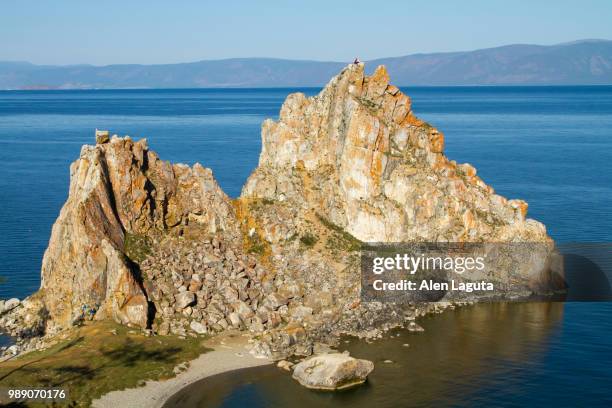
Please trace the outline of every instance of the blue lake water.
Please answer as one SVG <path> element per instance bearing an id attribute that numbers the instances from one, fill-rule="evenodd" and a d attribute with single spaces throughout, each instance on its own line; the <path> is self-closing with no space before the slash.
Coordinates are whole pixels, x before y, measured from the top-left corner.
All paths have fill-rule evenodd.
<path id="1" fill-rule="evenodd" d="M 67 195 L 70 163 L 78 157 L 81 145 L 93 142 L 95 127 L 136 138 L 145 137 L 163 159 L 191 164 L 198 162 L 212 168 L 218 181 L 229 195 L 237 197 L 243 183 L 257 163 L 260 147 L 259 125 L 267 117 L 275 118 L 286 95 L 296 89 L 260 89 L 256 90 L 136 90 L 112 91 L 0 91 L 0 275 L 7 279 L 0 287 L 0 298 L 27 296 L 38 288 L 41 259 L 47 244 L 51 227 Z M 453 159 L 474 164 L 483 179 L 505 197 L 526 199 L 529 203 L 529 216 L 545 223 L 551 236 L 559 242 L 611 242 L 612 235 L 612 87 L 492 87 L 420 88 L 403 89 L 412 97 L 415 113 L 442 131 L 446 137 L 446 154 Z M 502 371 L 513 388 L 502 393 L 505 406 L 541 405 L 553 401 L 556 405 L 611 406 L 612 308 L 609 303 L 566 304 L 545 337 L 552 346 L 543 348 L 535 357 L 541 369 L 533 371 L 528 360 L 513 361 L 510 371 L 500 356 L 491 358 L 488 381 L 473 379 L 490 394 L 503 385 Z M 230 404 L 238 397 L 230 392 L 219 404 Z M 318 89 L 304 89 L 305 94 L 315 94 Z M 479 401 L 497 406 L 493 399 Z"/>

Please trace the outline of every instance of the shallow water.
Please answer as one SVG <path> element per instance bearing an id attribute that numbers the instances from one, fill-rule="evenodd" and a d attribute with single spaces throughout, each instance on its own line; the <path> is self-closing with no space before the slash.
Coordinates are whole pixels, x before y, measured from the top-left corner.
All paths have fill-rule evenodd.
<path id="1" fill-rule="evenodd" d="M 609 303 L 598 306 L 596 313 L 592 304 L 534 303 L 496 304 L 475 305 L 421 320 L 426 332 L 417 334 L 401 330 L 391 331 L 385 339 L 368 344 L 362 341 L 353 340 L 341 346 L 355 356 L 375 361 L 375 369 L 364 386 L 336 393 L 314 391 L 303 388 L 286 373 L 273 366 L 258 367 L 219 375 L 190 385 L 167 402 L 166 407 L 222 407 L 227 408 L 248 407 L 432 407 L 495 406 L 499 407 L 532 406 L 610 406 L 612 383 L 609 371 L 612 360 L 610 354 L 611 340 L 602 336 L 593 339 L 593 324 L 602 333 L 610 333 L 612 329 L 608 315 L 612 310 Z M 591 321 L 578 320 L 586 309 Z"/>

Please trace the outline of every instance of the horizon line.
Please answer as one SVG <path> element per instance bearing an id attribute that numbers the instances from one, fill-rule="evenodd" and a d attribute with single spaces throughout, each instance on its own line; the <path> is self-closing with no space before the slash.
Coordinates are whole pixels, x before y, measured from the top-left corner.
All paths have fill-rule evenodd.
<path id="1" fill-rule="evenodd" d="M 99 65 L 86 63 L 56 64 L 33 63 L 29 61 L 17 60 L 0 60 L 0 63 L 19 64 L 26 64 L 38 67 L 56 67 L 60 68 L 75 67 L 86 67 L 101 68 L 117 66 L 158 66 L 188 64 L 195 64 L 207 62 L 223 62 L 241 60 L 256 60 L 285 61 L 311 63 L 346 64 L 340 61 L 309 59 L 298 59 L 278 57 L 272 57 L 252 56 L 250 57 L 234 57 L 211 59 L 204 59 L 192 61 L 161 63 L 112 63 Z M 513 43 L 489 47 L 465 50 L 421 52 L 401 55 L 375 58 L 363 61 L 366 63 L 381 60 L 410 57 L 411 56 L 434 55 L 461 53 L 467 53 L 508 47 L 519 46 L 551 47 L 576 45 L 576 44 L 604 42 L 612 42 L 610 39 L 594 38 L 589 38 L 545 45 L 533 43 Z"/>

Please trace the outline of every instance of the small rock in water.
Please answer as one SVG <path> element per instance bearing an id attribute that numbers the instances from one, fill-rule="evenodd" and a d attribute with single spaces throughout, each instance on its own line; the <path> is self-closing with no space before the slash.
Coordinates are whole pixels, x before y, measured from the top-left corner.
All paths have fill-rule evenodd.
<path id="1" fill-rule="evenodd" d="M 344 353 L 331 353 L 313 356 L 295 365 L 293 374 L 293 378 L 297 380 L 300 384 L 308 388 L 324 390 L 337 390 L 347 388 L 361 384 L 366 381 L 367 377 L 374 368 L 374 364 L 370 361 L 361 359 L 356 359 Z"/>
<path id="2" fill-rule="evenodd" d="M 389 364 L 393 363 L 393 361 L 388 359 L 383 361 L 383 362 L 387 364 Z"/>
<path id="3" fill-rule="evenodd" d="M 424 330 L 421 326 L 414 322 L 410 322 L 410 323 L 408 326 L 408 330 L 411 332 L 423 332 Z"/>
<path id="4" fill-rule="evenodd" d="M 407 343 L 402 344 L 403 347 L 409 347 L 409 344 Z"/>
<path id="5" fill-rule="evenodd" d="M 293 365 L 291 362 L 284 360 L 282 360 L 277 363 L 277 367 L 282 369 L 286 371 L 291 371 Z"/>

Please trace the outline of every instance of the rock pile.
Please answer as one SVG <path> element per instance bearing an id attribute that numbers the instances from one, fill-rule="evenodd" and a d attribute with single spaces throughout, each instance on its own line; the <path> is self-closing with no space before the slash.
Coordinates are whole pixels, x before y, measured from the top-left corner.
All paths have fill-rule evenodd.
<path id="1" fill-rule="evenodd" d="M 167 239 L 157 247 L 151 256 L 147 258 L 140 264 L 145 280 L 144 287 L 155 307 L 155 319 L 153 330 L 163 335 L 170 333 L 181 335 L 191 332 L 199 334 L 220 332 L 229 329 L 246 329 L 257 332 L 276 327 L 282 321 L 278 309 L 289 300 L 283 299 L 274 291 L 273 281 L 255 257 L 250 254 L 244 254 L 240 247 L 226 242 L 220 237 L 189 242 L 178 239 Z"/>

